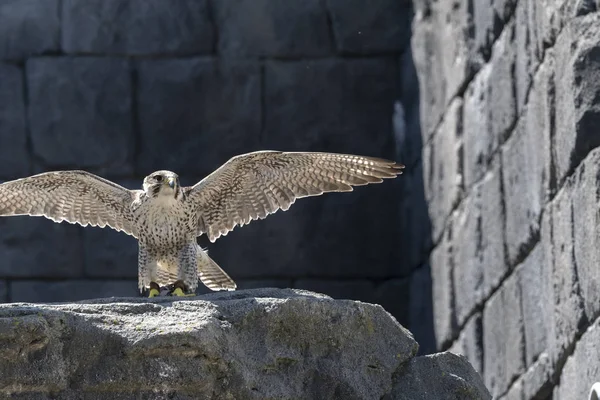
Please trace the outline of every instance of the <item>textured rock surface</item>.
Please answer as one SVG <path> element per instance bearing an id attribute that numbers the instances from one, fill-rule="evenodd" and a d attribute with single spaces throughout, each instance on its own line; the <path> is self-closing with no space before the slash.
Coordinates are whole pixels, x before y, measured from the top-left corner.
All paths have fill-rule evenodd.
<path id="1" fill-rule="evenodd" d="M 414 1 L 415 12 L 412 48 L 421 88 L 420 101 L 425 189 L 436 192 L 428 197 L 434 244 L 430 256 L 433 287 L 436 342 L 439 350 L 452 349 L 465 355 L 482 374 L 488 388 L 496 399 L 584 399 L 600 368 L 594 338 L 600 311 L 598 253 L 600 215 L 598 211 L 600 143 L 597 127 L 599 123 L 600 2 L 592 0 L 500 0 Z M 459 124 L 448 125 L 448 121 L 457 121 L 455 104 L 463 104 Z"/>
<path id="2" fill-rule="evenodd" d="M 221 293 L 174 301 L 170 298 L 148 299 L 114 298 L 67 304 L 7 304 L 0 307 L 0 394 L 24 398 L 125 398 L 129 396 L 169 396 L 173 398 L 253 398 L 428 399 L 490 399 L 480 377 L 464 358 L 448 353 L 414 358 L 418 347 L 411 334 L 399 324 L 380 306 L 358 302 L 335 300 L 323 295 L 297 290 L 260 289 L 256 290 Z"/>

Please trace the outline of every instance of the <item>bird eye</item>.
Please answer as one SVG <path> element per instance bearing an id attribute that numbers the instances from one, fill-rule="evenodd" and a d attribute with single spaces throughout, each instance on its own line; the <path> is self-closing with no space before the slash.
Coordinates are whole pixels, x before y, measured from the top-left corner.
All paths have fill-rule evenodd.
<path id="1" fill-rule="evenodd" d="M 163 179 L 164 178 L 160 175 L 157 175 L 154 177 L 157 182 L 161 182 Z"/>

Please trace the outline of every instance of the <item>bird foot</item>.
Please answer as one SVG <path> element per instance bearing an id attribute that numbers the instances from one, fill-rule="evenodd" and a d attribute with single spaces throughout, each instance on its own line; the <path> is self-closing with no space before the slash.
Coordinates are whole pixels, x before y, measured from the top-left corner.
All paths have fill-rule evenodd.
<path id="1" fill-rule="evenodd" d="M 186 294 L 181 288 L 177 287 L 171 292 L 171 296 L 186 297 L 191 297 L 195 296 L 195 293 Z"/>
<path id="2" fill-rule="evenodd" d="M 181 280 L 177 280 L 179 281 L 174 282 L 172 291 L 170 293 L 171 296 L 184 297 L 188 297 L 195 296 L 195 293 L 187 293 L 188 289 L 184 282 Z"/>
<path id="3" fill-rule="evenodd" d="M 151 282 L 150 285 L 150 289 L 148 294 L 148 298 L 151 298 L 156 297 L 160 295 L 160 288 L 158 284 L 154 282 Z"/>

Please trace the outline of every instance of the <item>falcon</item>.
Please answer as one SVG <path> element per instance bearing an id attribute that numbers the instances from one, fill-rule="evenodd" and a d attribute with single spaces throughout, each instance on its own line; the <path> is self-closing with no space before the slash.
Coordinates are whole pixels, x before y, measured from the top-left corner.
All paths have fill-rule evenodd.
<path id="1" fill-rule="evenodd" d="M 138 285 L 141 292 L 147 292 L 149 297 L 158 296 L 162 287 L 169 287 L 170 294 L 176 296 L 193 295 L 200 281 L 211 290 L 236 290 L 236 283 L 208 255 L 197 243 L 197 237 L 205 234 L 212 243 L 237 227 L 245 225 L 256 219 L 262 219 L 280 209 L 285 211 L 299 198 L 321 195 L 326 192 L 341 192 L 352 191 L 354 186 L 379 183 L 386 178 L 393 178 L 402 173 L 403 165 L 385 159 L 344 154 L 307 152 L 258 151 L 234 157 L 194 186 L 181 187 L 177 173 L 163 170 L 152 173 L 143 179 L 143 190 L 129 190 L 115 183 L 85 171 L 68 171 L 48 172 L 0 184 L 0 216 L 28 215 L 45 217 L 57 222 L 64 221 L 85 226 L 109 227 L 133 236 L 138 240 Z"/>

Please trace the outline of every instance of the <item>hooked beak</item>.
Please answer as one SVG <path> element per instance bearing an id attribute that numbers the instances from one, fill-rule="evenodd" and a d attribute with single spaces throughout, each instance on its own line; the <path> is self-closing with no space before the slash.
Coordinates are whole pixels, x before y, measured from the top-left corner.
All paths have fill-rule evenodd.
<path id="1" fill-rule="evenodd" d="M 171 177 L 167 179 L 168 186 L 172 189 L 174 189 L 175 185 L 175 179 Z"/>

